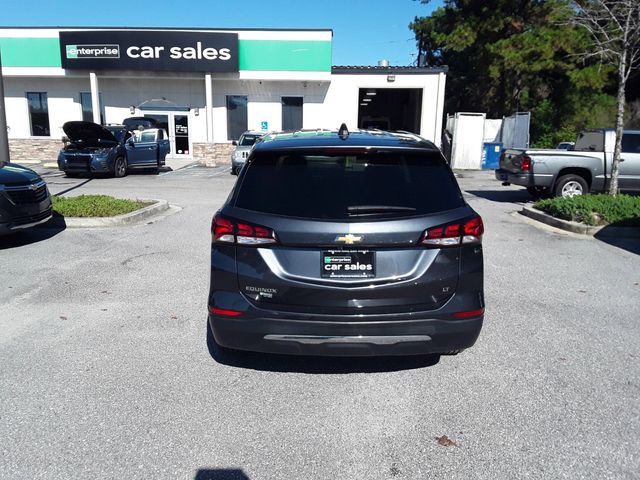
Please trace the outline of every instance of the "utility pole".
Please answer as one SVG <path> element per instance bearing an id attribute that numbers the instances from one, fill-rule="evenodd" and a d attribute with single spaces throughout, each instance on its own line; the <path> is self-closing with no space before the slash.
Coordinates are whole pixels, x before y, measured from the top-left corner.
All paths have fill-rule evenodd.
<path id="1" fill-rule="evenodd" d="M 4 90 L 2 68 L 1 51 L 0 53 L 0 165 L 5 162 L 9 162 L 10 160 L 9 153 L 8 136 L 6 118 L 6 114 Z"/>

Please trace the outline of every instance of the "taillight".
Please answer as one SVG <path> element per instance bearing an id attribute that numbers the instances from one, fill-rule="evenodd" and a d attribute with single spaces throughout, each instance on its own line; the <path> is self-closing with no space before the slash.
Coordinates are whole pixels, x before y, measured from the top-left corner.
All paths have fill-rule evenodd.
<path id="1" fill-rule="evenodd" d="M 455 318 L 462 319 L 467 318 L 478 317 L 484 315 L 485 308 L 481 308 L 480 309 L 464 311 L 453 313 L 451 316 Z"/>
<path id="2" fill-rule="evenodd" d="M 214 217 L 212 227 L 212 235 L 213 241 L 233 243 L 235 242 L 234 231 L 234 224 L 229 220 L 225 218 L 219 217 Z"/>
<path id="3" fill-rule="evenodd" d="M 531 170 L 532 161 L 530 157 L 525 155 L 526 156 L 523 156 L 520 163 L 520 167 L 521 171 L 526 172 Z"/>
<path id="4" fill-rule="evenodd" d="M 236 222 L 224 217 L 218 216 L 214 216 L 212 223 L 212 241 L 216 242 L 246 245 L 261 245 L 277 243 L 274 231 L 269 228 L 251 224 L 244 222 Z"/>
<path id="5" fill-rule="evenodd" d="M 217 315 L 228 316 L 238 316 L 242 315 L 242 312 L 240 311 L 224 309 L 219 308 L 215 307 L 209 307 L 209 312 Z"/>
<path id="6" fill-rule="evenodd" d="M 454 223 L 427 229 L 424 234 L 420 242 L 422 244 L 444 247 L 453 246 L 457 246 L 461 244 L 480 244 L 482 241 L 482 237 L 484 230 L 482 219 L 478 216 L 471 219 L 463 223 Z"/>

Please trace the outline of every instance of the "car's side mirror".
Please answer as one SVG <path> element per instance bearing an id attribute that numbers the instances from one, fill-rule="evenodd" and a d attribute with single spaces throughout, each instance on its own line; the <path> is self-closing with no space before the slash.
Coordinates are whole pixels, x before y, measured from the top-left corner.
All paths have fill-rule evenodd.
<path id="1" fill-rule="evenodd" d="M 237 142 L 236 140 L 232 140 L 232 144 L 233 146 L 237 146 Z"/>
<path id="2" fill-rule="evenodd" d="M 136 146 L 135 145 L 134 139 L 133 138 L 129 138 L 127 141 L 127 144 L 132 147 Z"/>

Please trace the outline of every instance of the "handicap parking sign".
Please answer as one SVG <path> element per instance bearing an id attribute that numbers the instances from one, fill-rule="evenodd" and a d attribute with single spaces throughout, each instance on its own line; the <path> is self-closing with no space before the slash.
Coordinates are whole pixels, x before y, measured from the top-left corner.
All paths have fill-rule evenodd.
<path id="1" fill-rule="evenodd" d="M 262 121 L 261 124 L 261 129 L 264 130 L 268 130 L 268 121 Z"/>

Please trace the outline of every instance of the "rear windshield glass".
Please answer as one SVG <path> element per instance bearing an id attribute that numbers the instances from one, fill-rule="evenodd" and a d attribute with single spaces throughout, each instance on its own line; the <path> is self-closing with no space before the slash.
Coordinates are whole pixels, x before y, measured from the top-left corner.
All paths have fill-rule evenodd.
<path id="1" fill-rule="evenodd" d="M 464 202 L 454 176 L 439 154 L 376 153 L 352 155 L 283 154 L 270 152 L 256 155 L 246 172 L 236 198 L 236 207 L 265 213 L 306 218 L 331 219 L 363 219 L 400 217 L 430 214 L 463 206 Z"/>
<path id="2" fill-rule="evenodd" d="M 592 132 L 587 131 L 579 133 L 579 134 L 575 143 L 573 150 L 578 151 L 589 151 L 604 152 L 604 132 L 600 131 L 596 131 Z"/>
<path id="3" fill-rule="evenodd" d="M 239 143 L 240 146 L 252 146 L 260 136 L 261 135 L 255 135 L 247 134 L 241 136 Z"/>

